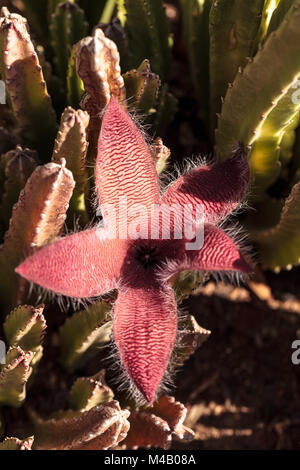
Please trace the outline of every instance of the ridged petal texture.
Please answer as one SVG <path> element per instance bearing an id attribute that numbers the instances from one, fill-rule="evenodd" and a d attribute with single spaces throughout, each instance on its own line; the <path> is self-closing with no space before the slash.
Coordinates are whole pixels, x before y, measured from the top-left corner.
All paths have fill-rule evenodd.
<path id="1" fill-rule="evenodd" d="M 194 206 L 198 204 L 203 206 L 205 219 L 208 223 L 216 223 L 225 217 L 237 207 L 240 203 L 245 194 L 249 181 L 249 168 L 246 156 L 240 145 L 232 158 L 220 163 L 214 163 L 213 165 L 203 166 L 194 169 L 183 175 L 173 183 L 162 197 L 161 203 L 172 204 L 177 203 L 181 205 L 190 204 Z"/>
<path id="2" fill-rule="evenodd" d="M 150 404 L 153 400 L 158 387 L 164 375 L 174 344 L 177 328 L 177 312 L 175 299 L 172 289 L 166 285 L 158 287 L 153 279 L 148 279 L 145 283 L 144 288 L 122 288 L 119 292 L 114 311 L 114 338 L 119 351 L 122 363 L 129 376 Z"/>
<path id="3" fill-rule="evenodd" d="M 250 273 L 251 269 L 240 252 L 237 246 L 231 238 L 222 230 L 213 225 L 206 224 L 204 227 L 203 240 L 203 246 L 198 250 L 186 249 L 186 245 L 187 241 L 183 240 L 179 241 L 177 247 L 177 252 L 174 258 L 172 257 L 169 258 L 165 268 L 164 277 L 168 277 L 175 273 L 180 271 L 191 270 L 214 271 L 236 271 L 244 273 Z"/>
<path id="4" fill-rule="evenodd" d="M 86 230 L 66 237 L 46 246 L 25 260 L 17 269 L 17 273 L 29 280 L 47 289 L 66 296 L 77 298 L 86 298 L 98 296 L 116 288 L 126 252 L 126 242 L 122 240 L 106 239 L 102 229 L 96 230 Z"/>
<path id="5" fill-rule="evenodd" d="M 158 179 L 153 159 L 150 150 L 141 133 L 129 115 L 123 110 L 114 98 L 112 97 L 104 115 L 98 145 L 98 156 L 96 166 L 96 182 L 100 205 L 107 204 L 113 204 L 118 215 L 119 202 L 119 198 L 126 197 L 127 208 L 130 209 L 135 204 L 141 204 L 150 211 L 152 204 L 158 203 L 159 197 L 159 192 Z M 128 214 L 127 221 L 128 225 L 132 219 L 133 214 Z M 127 213 L 122 211 L 122 218 Z"/>

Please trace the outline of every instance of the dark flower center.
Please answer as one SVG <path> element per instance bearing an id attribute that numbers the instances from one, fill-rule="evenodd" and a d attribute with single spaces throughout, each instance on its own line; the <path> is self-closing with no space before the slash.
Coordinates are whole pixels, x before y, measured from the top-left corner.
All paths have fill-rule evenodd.
<path id="1" fill-rule="evenodd" d="M 159 263 L 160 257 L 159 249 L 155 246 L 154 246 L 141 245 L 137 247 L 135 255 L 136 260 L 142 265 L 145 269 L 154 267 L 155 266 Z"/>

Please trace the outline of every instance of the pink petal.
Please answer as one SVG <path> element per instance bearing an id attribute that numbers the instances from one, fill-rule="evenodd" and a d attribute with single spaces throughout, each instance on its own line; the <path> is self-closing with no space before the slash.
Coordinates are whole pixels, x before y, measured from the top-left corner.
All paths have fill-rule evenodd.
<path id="1" fill-rule="evenodd" d="M 116 302 L 114 312 L 114 338 L 120 355 L 121 361 L 130 378 L 145 397 L 149 403 L 153 402 L 157 390 L 166 370 L 174 344 L 177 330 L 177 311 L 173 291 L 167 286 L 159 288 L 149 279 L 145 287 L 121 289 Z"/>
<path id="2" fill-rule="evenodd" d="M 127 250 L 127 242 L 123 240 L 117 240 L 105 239 L 103 230 L 87 230 L 66 237 L 46 246 L 28 258 L 16 268 L 16 272 L 27 279 L 47 289 L 66 296 L 77 298 L 87 298 L 97 296 L 115 288 L 117 284 Z"/>
<path id="3" fill-rule="evenodd" d="M 112 204 L 117 212 L 118 210 L 120 197 L 126 197 L 127 207 L 129 208 L 138 203 L 143 204 L 148 211 L 152 204 L 158 202 L 159 198 L 159 190 L 158 179 L 153 159 L 149 147 L 146 143 L 141 133 L 129 115 L 125 112 L 114 98 L 111 98 L 104 115 L 98 145 L 98 154 L 96 166 L 96 181 L 100 205 L 107 204 Z M 120 212 L 125 212 L 122 208 Z"/>
<path id="4" fill-rule="evenodd" d="M 246 156 L 242 148 L 240 146 L 233 157 L 223 162 L 197 168 L 180 177 L 166 192 L 162 197 L 161 202 L 169 204 L 177 203 L 182 205 L 189 204 L 202 204 L 206 221 L 213 223 L 224 217 L 236 208 L 244 196 L 249 182 L 249 168 Z"/>
<path id="5" fill-rule="evenodd" d="M 240 253 L 238 248 L 234 242 L 226 233 L 215 226 L 206 224 L 204 228 L 204 244 L 200 250 L 186 250 L 185 240 L 182 240 L 181 247 L 177 252 L 177 256 L 169 260 L 164 269 L 162 277 L 169 277 L 176 272 L 180 271 L 191 270 L 220 271 L 234 271 L 246 273 L 252 272 L 251 268 Z"/>

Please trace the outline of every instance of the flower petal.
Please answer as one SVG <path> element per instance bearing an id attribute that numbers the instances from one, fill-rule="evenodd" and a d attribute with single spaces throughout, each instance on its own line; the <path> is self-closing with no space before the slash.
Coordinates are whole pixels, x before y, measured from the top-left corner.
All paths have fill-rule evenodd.
<path id="1" fill-rule="evenodd" d="M 104 115 L 101 128 L 98 145 L 98 154 L 96 166 L 96 181 L 100 205 L 107 204 L 113 205 L 116 212 L 118 214 L 119 203 L 120 199 L 125 197 L 128 210 L 135 204 L 143 204 L 148 212 L 152 204 L 158 203 L 159 197 L 159 190 L 158 179 L 153 159 L 150 150 L 141 133 L 129 115 L 121 107 L 115 99 L 111 98 Z M 122 208 L 121 212 L 127 215 L 127 210 Z"/>
<path id="2" fill-rule="evenodd" d="M 201 249 L 198 250 L 186 249 L 186 243 L 183 239 L 180 247 L 178 247 L 177 255 L 173 259 L 169 259 L 162 271 L 162 278 L 168 278 L 175 273 L 180 271 L 193 270 L 218 271 L 235 271 L 245 273 L 249 273 L 253 271 L 244 259 L 235 243 L 226 233 L 215 226 L 207 224 L 204 227 L 204 243 Z"/>
<path id="3" fill-rule="evenodd" d="M 249 181 L 249 168 L 246 156 L 241 146 L 240 146 L 231 159 L 208 166 L 203 166 L 192 170 L 175 181 L 161 198 L 161 202 L 171 205 L 176 203 L 182 205 L 191 204 L 194 206 L 197 204 L 203 206 L 205 219 L 207 223 L 215 223 L 224 217 L 236 208 L 245 194 Z"/>
<path id="4" fill-rule="evenodd" d="M 120 290 L 115 306 L 113 323 L 114 337 L 122 363 L 130 378 L 145 397 L 149 403 L 153 402 L 158 387 L 161 382 L 168 364 L 175 340 L 177 328 L 177 317 L 176 304 L 172 289 L 166 285 L 159 287 L 149 279 L 144 288 L 124 288 Z"/>
<path id="5" fill-rule="evenodd" d="M 87 230 L 66 237 L 44 247 L 28 258 L 16 268 L 16 272 L 27 279 L 47 289 L 66 296 L 77 298 L 87 298 L 100 295 L 116 287 L 127 250 L 127 242 L 123 240 L 113 240 L 106 238 L 103 230 Z"/>

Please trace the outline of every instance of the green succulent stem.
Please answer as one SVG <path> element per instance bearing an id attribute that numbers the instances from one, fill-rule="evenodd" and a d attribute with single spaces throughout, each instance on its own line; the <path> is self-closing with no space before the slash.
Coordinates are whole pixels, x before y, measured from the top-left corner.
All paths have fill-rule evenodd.
<path id="1" fill-rule="evenodd" d="M 256 55 L 243 70 L 239 71 L 232 85 L 227 91 L 218 122 L 218 127 L 216 133 L 216 149 L 219 160 L 229 158 L 238 141 L 242 142 L 246 146 L 251 146 L 259 135 L 265 121 L 269 115 L 291 87 L 300 72 L 300 50 L 298 46 L 300 38 L 300 3 L 298 0 L 293 6 L 277 31 L 272 33 Z"/>
<path id="2" fill-rule="evenodd" d="M 100 18 L 100 23 L 108 23 L 111 21 L 116 5 L 116 0 L 107 0 Z"/>
<path id="3" fill-rule="evenodd" d="M 6 274 L 1 279 L 0 284 L 1 304 L 3 313 L 15 305 L 23 302 L 23 298 L 27 295 L 28 284 L 16 274 L 14 270 L 23 259 L 25 254 L 30 254 L 36 249 L 50 242 L 61 233 L 65 220 L 69 202 L 74 186 L 74 180 L 71 172 L 65 168 L 65 161 L 60 164 L 50 163 L 36 168 L 29 178 L 24 188 L 21 192 L 17 203 L 14 207 L 8 230 L 4 238 L 4 242 L 0 249 L 0 268 Z"/>
<path id="4" fill-rule="evenodd" d="M 225 96 L 229 84 L 232 83 L 240 67 L 244 68 L 247 63 L 247 59 L 251 54 L 260 23 L 260 14 L 263 8 L 264 0 L 255 0 L 251 2 L 243 2 L 239 0 L 219 0 L 212 3 L 209 19 L 210 37 L 210 97 L 211 129 L 214 130 L 216 125 L 217 115 L 220 111 L 221 107 L 221 98 Z"/>
<path id="5" fill-rule="evenodd" d="M 52 16 L 50 27 L 53 48 L 56 55 L 56 63 L 58 74 L 66 85 L 66 79 L 70 54 L 71 54 L 71 47 L 88 33 L 88 25 L 85 19 L 84 11 L 82 10 L 74 3 L 68 1 L 63 3 L 58 4 Z"/>
<path id="6" fill-rule="evenodd" d="M 209 86 L 209 14 L 212 3 L 212 0 L 182 0 L 180 1 L 183 18 L 183 23 L 186 47 L 194 86 L 200 103 L 202 117 L 205 119 L 209 110 L 209 95 L 207 92 Z"/>
<path id="7" fill-rule="evenodd" d="M 259 231 L 257 223 L 253 226 L 249 225 L 250 236 L 257 245 L 259 249 L 263 267 L 267 269 L 272 269 L 278 272 L 282 269 L 292 269 L 293 265 L 300 264 L 300 213 L 299 209 L 300 205 L 300 183 L 296 183 L 286 201 L 265 202 L 263 208 L 261 209 L 262 217 L 268 220 L 268 213 L 272 211 L 275 223 L 266 228 L 262 227 Z"/>
<path id="8" fill-rule="evenodd" d="M 57 129 L 56 118 L 43 74 L 36 51 L 30 37 L 26 20 L 19 15 L 9 13 L 4 7 L 1 11 L 0 22 L 0 72 L 5 81 L 10 102 L 17 122 L 19 126 L 19 133 L 24 141 L 33 148 L 37 150 L 42 161 L 47 161 L 49 157 Z"/>
<path id="9" fill-rule="evenodd" d="M 160 76 L 163 81 L 167 78 L 170 62 L 170 52 L 169 33 L 167 20 L 163 6 L 162 1 L 158 0 L 154 2 L 150 0 L 125 0 L 122 5 L 126 10 L 126 19 L 125 28 L 128 35 L 131 54 L 132 67 L 137 67 L 145 58 L 149 59 L 152 70 Z"/>

